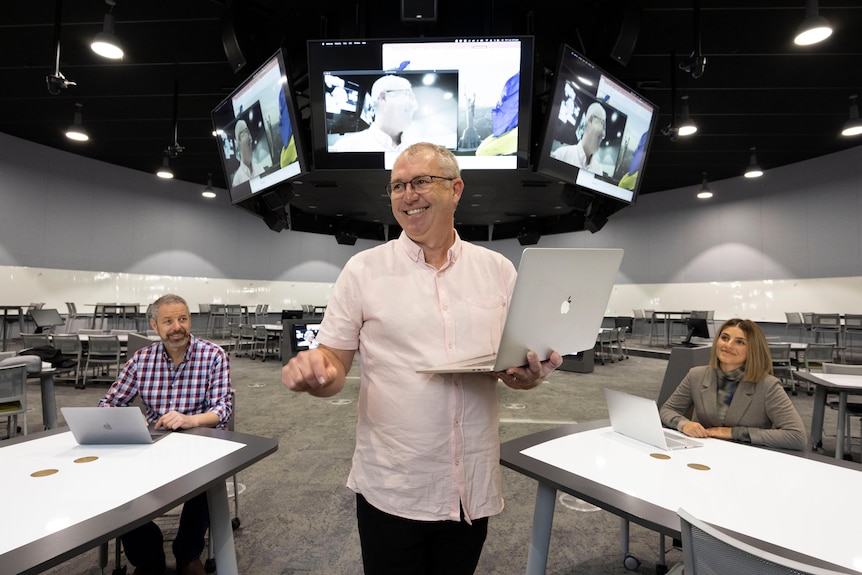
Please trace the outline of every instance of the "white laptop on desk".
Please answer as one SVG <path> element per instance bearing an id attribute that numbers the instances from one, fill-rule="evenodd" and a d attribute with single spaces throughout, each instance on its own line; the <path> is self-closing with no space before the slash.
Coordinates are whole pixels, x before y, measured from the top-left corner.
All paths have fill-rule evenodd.
<path id="1" fill-rule="evenodd" d="M 597 334 L 602 322 L 610 295 L 623 255 L 623 249 L 539 248 L 526 248 L 523 252 L 500 343 L 496 354 L 429 368 L 418 369 L 417 373 L 454 373 L 498 371 L 527 364 L 526 354 L 529 349 L 535 351 L 541 360 L 547 359 L 554 350 L 562 355 L 574 354 L 594 347 Z"/>
<path id="2" fill-rule="evenodd" d="M 77 443 L 81 445 L 102 444 L 150 444 L 168 434 L 169 430 L 154 430 L 149 427 L 140 409 L 135 407 L 61 407 L 61 411 Z"/>
<path id="3" fill-rule="evenodd" d="M 612 429 L 615 432 L 665 450 L 670 450 L 691 448 L 703 446 L 702 442 L 664 428 L 661 423 L 658 407 L 653 400 L 618 391 L 605 388 L 604 391 Z"/>

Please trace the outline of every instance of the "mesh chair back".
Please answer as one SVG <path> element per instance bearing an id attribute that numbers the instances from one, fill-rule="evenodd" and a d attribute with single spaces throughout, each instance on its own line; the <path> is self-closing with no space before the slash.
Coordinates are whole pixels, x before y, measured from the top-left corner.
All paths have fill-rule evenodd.
<path id="1" fill-rule="evenodd" d="M 783 381 L 791 377 L 791 344 L 786 344 L 770 343 L 768 346 L 772 362 L 773 375 L 779 378 Z"/>
<path id="2" fill-rule="evenodd" d="M 33 334 L 21 333 L 22 340 L 22 344 L 25 348 L 41 346 L 51 346 L 48 334 Z"/>
<path id="3" fill-rule="evenodd" d="M 679 509 L 684 558 L 684 566 L 685 575 L 716 575 L 730 573 L 737 575 L 833 575 L 839 572 L 801 562 L 769 552 L 739 540 L 694 517 L 683 509 Z"/>
<path id="4" fill-rule="evenodd" d="M 816 365 L 825 362 L 832 362 L 835 344 L 807 344 L 804 354 L 804 366 L 807 371 L 811 370 L 812 364 Z"/>
<path id="5" fill-rule="evenodd" d="M 821 366 L 823 373 L 854 375 L 862 375 L 862 364 L 838 364 L 827 362 L 823 362 Z"/>
<path id="6" fill-rule="evenodd" d="M 17 430 L 17 415 L 23 414 L 23 434 L 27 435 L 27 366 L 25 364 L 0 367 L 0 405 L 3 409 L 0 413 L 0 417 L 8 417 L 7 434 L 11 437 L 15 435 Z"/>

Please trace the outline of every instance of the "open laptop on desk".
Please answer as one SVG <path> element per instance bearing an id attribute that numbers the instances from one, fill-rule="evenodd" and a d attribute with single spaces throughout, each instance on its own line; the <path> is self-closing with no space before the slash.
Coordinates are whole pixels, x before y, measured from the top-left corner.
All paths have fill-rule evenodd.
<path id="1" fill-rule="evenodd" d="M 496 354 L 418 370 L 417 373 L 459 373 L 500 371 L 512 367 L 525 365 L 527 349 L 535 351 L 541 360 L 547 359 L 553 350 L 562 355 L 575 354 L 594 347 L 597 334 L 602 322 L 609 298 L 623 255 L 623 249 L 539 248 L 526 248 L 523 252 L 499 346 Z"/>
<path id="2" fill-rule="evenodd" d="M 604 391 L 611 424 L 613 431 L 664 450 L 672 450 L 699 447 L 703 445 L 700 441 L 687 437 L 679 433 L 663 428 L 659 414 L 658 406 L 653 400 L 618 391 L 605 388 Z"/>
<path id="3" fill-rule="evenodd" d="M 135 407 L 62 407 L 61 411 L 77 443 L 81 445 L 102 444 L 150 444 L 170 433 L 167 429 L 156 430 L 149 427 L 140 409 Z"/>

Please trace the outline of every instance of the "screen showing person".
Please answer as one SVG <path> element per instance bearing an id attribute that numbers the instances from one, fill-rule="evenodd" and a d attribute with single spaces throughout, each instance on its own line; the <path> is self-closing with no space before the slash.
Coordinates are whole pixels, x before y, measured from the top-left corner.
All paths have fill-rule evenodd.
<path id="1" fill-rule="evenodd" d="M 317 335 L 320 328 L 320 324 L 301 324 L 297 323 L 293 325 L 294 339 L 294 349 L 297 351 L 301 351 L 309 349 L 313 349 L 318 346 Z"/>
<path id="2" fill-rule="evenodd" d="M 398 152 L 418 140 L 429 141 L 450 148 L 456 146 L 458 72 L 435 70 L 391 73 L 380 72 L 331 72 L 324 77 L 324 83 L 328 85 L 331 103 L 327 105 L 327 144 L 329 152 Z"/>
<path id="3" fill-rule="evenodd" d="M 458 110 L 457 139 L 454 146 L 446 145 L 459 159 L 462 169 L 485 168 L 517 168 L 517 131 L 511 132 L 516 142 L 514 151 L 501 145 L 497 151 L 491 147 L 476 155 L 480 145 L 490 136 L 501 136 L 520 125 L 521 42 L 515 39 L 509 41 L 468 41 L 436 42 L 432 44 L 389 42 L 382 46 L 383 68 L 395 67 L 404 71 L 449 69 L 457 72 L 458 84 L 453 97 Z M 387 158 L 386 167 L 391 168 L 394 158 Z M 423 132 L 421 140 L 437 142 L 427 139 Z"/>
<path id="4" fill-rule="evenodd" d="M 212 117 L 219 144 L 220 155 L 232 201 L 236 203 L 258 192 L 268 189 L 305 171 L 305 160 L 301 144 L 301 134 L 297 134 L 295 102 L 291 95 L 283 54 L 279 50 L 213 110 Z"/>
<path id="5" fill-rule="evenodd" d="M 259 103 L 256 103 L 239 117 L 235 123 L 231 132 L 234 137 L 233 146 L 237 164 L 231 179 L 231 185 L 236 186 L 262 174 L 274 165 L 269 139 L 260 109 Z"/>
<path id="6" fill-rule="evenodd" d="M 546 127 L 538 155 L 536 172 L 627 202 L 634 202 L 653 130 L 655 129 L 657 108 L 635 92 L 621 84 L 567 46 L 562 46 L 557 79 L 553 88 Z"/>

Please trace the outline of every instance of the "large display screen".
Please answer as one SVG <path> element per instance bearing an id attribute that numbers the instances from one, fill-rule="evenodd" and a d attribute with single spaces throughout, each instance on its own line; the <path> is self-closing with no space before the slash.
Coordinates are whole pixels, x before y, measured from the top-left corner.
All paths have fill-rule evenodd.
<path id="1" fill-rule="evenodd" d="M 399 152 L 414 142 L 429 141 L 447 147 L 457 156 L 462 169 L 516 169 L 529 167 L 530 114 L 533 42 L 531 37 L 498 38 L 315 40 L 308 43 L 309 71 L 309 92 L 312 114 L 313 155 L 315 169 L 390 169 Z"/>
<path id="2" fill-rule="evenodd" d="M 657 119 L 657 108 L 641 96 L 619 82 L 568 46 L 563 46 L 551 97 L 547 123 L 536 164 L 537 172 L 628 203 L 634 201 L 643 176 L 647 154 Z"/>
<path id="3" fill-rule="evenodd" d="M 265 190 L 270 189 L 308 170 L 297 122 L 296 106 L 283 53 L 279 50 L 211 112 L 217 138 L 220 156 L 232 202 L 236 203 Z"/>

